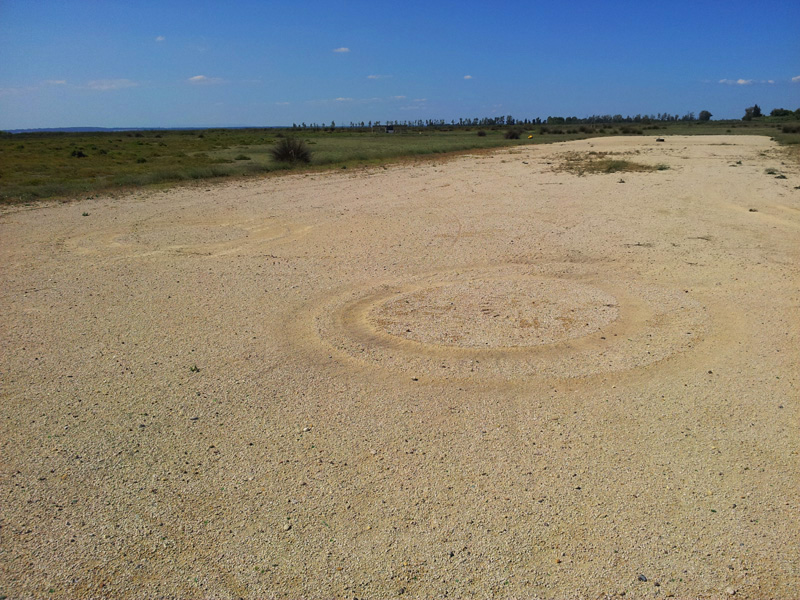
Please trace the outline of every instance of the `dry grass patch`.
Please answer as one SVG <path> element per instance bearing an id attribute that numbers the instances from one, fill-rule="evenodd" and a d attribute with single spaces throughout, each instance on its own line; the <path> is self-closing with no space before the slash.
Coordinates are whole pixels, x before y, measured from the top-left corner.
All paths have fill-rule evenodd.
<path id="1" fill-rule="evenodd" d="M 670 168 L 665 165 L 647 165 L 622 158 L 618 153 L 589 151 L 591 152 L 570 152 L 565 154 L 561 162 L 555 169 L 572 173 L 577 175 L 594 174 L 606 174 L 624 172 L 646 172 Z"/>

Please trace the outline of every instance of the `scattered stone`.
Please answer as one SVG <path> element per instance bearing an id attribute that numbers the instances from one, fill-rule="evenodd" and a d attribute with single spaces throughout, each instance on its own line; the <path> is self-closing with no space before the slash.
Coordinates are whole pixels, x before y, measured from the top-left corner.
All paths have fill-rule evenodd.
<path id="1" fill-rule="evenodd" d="M 665 142 L 665 139 L 663 138 L 657 138 L 656 141 L 659 142 Z"/>
<path id="2" fill-rule="evenodd" d="M 727 587 L 726 590 L 725 590 L 728 595 L 732 596 L 736 595 L 737 591 L 735 588 L 731 587 Z"/>
<path id="3" fill-rule="evenodd" d="M 291 530 L 292 526 L 291 523 L 286 523 L 283 528 L 285 532 Z"/>
<path id="4" fill-rule="evenodd" d="M 637 579 L 641 582 L 646 582 L 648 581 L 647 577 L 643 574 L 639 574 Z"/>
<path id="5" fill-rule="evenodd" d="M 758 212 L 758 210 L 754 208 L 750 208 L 749 211 L 750 212 Z"/>

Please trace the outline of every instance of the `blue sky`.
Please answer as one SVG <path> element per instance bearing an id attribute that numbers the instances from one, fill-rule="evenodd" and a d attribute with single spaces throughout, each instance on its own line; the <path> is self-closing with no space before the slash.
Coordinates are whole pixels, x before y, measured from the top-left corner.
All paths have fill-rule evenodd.
<path id="1" fill-rule="evenodd" d="M 758 102 L 762 109 L 800 108 L 800 1 L 695 1 L 489 2 L 485 0 L 383 2 L 379 0 L 282 2 L 171 0 L 0 0 L 0 129 L 83 126 L 122 127 L 280 125 L 380 120 L 449 119 L 512 114 L 515 118 L 607 114 L 712 112 L 715 118 L 741 118 L 746 107 Z"/>

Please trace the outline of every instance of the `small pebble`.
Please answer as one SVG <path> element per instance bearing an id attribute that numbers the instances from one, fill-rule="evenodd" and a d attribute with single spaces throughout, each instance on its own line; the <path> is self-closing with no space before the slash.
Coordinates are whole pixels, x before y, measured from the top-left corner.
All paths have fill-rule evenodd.
<path id="1" fill-rule="evenodd" d="M 735 588 L 731 587 L 727 587 L 726 589 L 726 593 L 731 596 L 736 595 L 737 591 Z"/>
<path id="2" fill-rule="evenodd" d="M 647 577 L 643 574 L 639 574 L 638 577 L 638 581 L 645 582 L 649 581 L 648 580 Z"/>
<path id="3" fill-rule="evenodd" d="M 288 531 L 291 530 L 292 526 L 290 523 L 286 523 L 284 526 L 284 531 Z"/>

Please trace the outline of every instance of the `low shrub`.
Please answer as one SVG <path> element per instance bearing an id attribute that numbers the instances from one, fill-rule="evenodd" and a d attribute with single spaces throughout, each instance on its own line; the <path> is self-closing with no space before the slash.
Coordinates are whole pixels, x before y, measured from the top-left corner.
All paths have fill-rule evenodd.
<path id="1" fill-rule="evenodd" d="M 520 135 L 521 135 L 520 131 L 516 129 L 510 129 L 505 132 L 504 137 L 506 139 L 520 139 Z"/>
<path id="2" fill-rule="evenodd" d="M 487 135 L 486 131 L 482 130 L 479 130 L 477 133 L 478 136 L 480 137 L 484 137 Z"/>
<path id="3" fill-rule="evenodd" d="M 273 159 L 278 162 L 291 163 L 310 163 L 311 159 L 311 151 L 303 141 L 292 138 L 282 138 L 270 149 L 270 153 Z"/>

